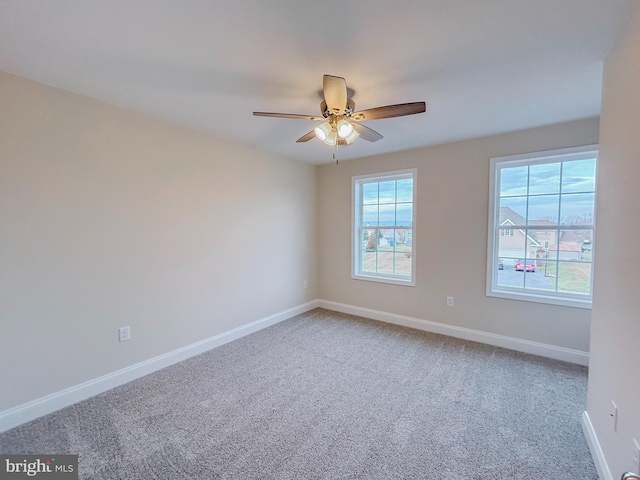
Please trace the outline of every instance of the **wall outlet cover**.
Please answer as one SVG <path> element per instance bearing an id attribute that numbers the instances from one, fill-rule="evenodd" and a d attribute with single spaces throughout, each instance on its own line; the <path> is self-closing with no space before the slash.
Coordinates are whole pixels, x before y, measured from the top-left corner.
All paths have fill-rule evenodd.
<path id="1" fill-rule="evenodd" d="M 123 327 L 119 328 L 118 333 L 119 331 L 119 341 L 122 342 L 130 340 L 131 336 L 130 335 L 130 328 L 128 325 L 127 327 Z"/>

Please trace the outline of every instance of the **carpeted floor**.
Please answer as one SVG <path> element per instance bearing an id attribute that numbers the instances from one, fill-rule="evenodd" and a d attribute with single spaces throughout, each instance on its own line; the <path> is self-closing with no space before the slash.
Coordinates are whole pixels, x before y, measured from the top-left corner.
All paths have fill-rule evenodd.
<path id="1" fill-rule="evenodd" d="M 529 479 L 534 480 L 598 479 L 579 423 L 586 398 L 587 371 L 584 367 L 317 309 L 1 434 L 0 453 L 80 454 L 79 472 L 82 479 L 418 479 Z"/>

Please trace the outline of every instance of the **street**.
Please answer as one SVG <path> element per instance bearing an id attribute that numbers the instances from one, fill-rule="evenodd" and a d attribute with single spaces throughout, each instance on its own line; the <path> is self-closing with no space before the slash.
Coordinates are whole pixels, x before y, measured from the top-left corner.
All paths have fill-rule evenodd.
<path id="1" fill-rule="evenodd" d="M 498 272 L 498 286 L 503 286 L 523 288 L 528 288 L 555 291 L 555 277 L 545 277 L 544 272 L 544 268 L 538 269 L 534 272 L 527 272 L 515 271 L 514 267 L 505 265 L 505 269 Z"/>

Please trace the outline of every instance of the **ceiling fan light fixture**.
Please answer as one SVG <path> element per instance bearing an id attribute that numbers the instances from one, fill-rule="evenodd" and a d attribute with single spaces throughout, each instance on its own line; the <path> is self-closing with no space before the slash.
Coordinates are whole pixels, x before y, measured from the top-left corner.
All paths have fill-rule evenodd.
<path id="1" fill-rule="evenodd" d="M 332 146 L 336 145 L 338 138 L 338 137 L 335 131 L 331 131 L 328 135 L 323 141 L 326 145 Z"/>
<path id="2" fill-rule="evenodd" d="M 332 127 L 330 123 L 329 122 L 325 122 L 320 125 L 314 128 L 314 131 L 317 137 L 321 140 L 326 143 L 326 142 L 332 131 Z"/>
<path id="3" fill-rule="evenodd" d="M 344 78 L 330 75 L 324 75 L 322 93 L 323 99 L 320 105 L 321 116 L 285 113 L 253 112 L 253 116 L 258 116 L 318 121 L 322 123 L 298 139 L 295 143 L 305 143 L 316 137 L 326 145 L 334 147 L 334 158 L 337 162 L 337 153 L 338 147 L 348 145 L 360 137 L 369 142 L 376 142 L 384 137 L 374 130 L 360 123 L 360 121 L 392 118 L 422 113 L 426 112 L 426 102 L 416 102 L 390 105 L 372 108 L 355 112 L 355 102 L 349 97 L 350 93 Z"/>
<path id="4" fill-rule="evenodd" d="M 338 136 L 342 139 L 347 139 L 351 135 L 354 130 L 353 125 L 343 118 L 344 119 L 339 120 L 337 124 L 337 132 Z"/>
<path id="5" fill-rule="evenodd" d="M 347 145 L 351 144 L 353 141 L 359 137 L 359 133 L 352 127 L 351 133 L 345 138 L 343 139 L 346 141 Z"/>

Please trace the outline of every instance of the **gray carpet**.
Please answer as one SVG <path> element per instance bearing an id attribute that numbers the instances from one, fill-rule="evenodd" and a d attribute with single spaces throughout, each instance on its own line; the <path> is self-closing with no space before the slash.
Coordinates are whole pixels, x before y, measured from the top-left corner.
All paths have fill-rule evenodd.
<path id="1" fill-rule="evenodd" d="M 317 309 L 1 434 L 0 453 L 80 453 L 80 478 L 87 479 L 451 479 L 594 479 L 598 478 L 579 424 L 585 406 L 587 370 L 583 367 Z"/>

